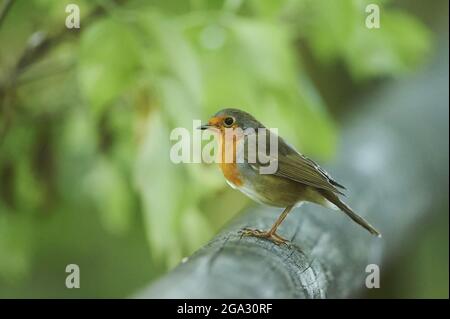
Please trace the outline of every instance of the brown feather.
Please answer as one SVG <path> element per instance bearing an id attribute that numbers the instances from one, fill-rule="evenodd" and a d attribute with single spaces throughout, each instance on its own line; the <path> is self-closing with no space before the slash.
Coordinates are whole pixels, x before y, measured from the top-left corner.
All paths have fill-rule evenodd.
<path id="1" fill-rule="evenodd" d="M 278 137 L 278 154 L 277 158 L 271 158 L 271 160 L 278 161 L 278 168 L 274 175 L 289 179 L 315 188 L 325 190 L 342 195 L 345 195 L 335 187 L 345 188 L 343 186 L 332 179 L 318 164 L 296 151 L 293 147 L 289 146 L 281 137 Z M 245 159 L 248 160 L 248 156 L 247 152 L 255 152 L 254 146 L 257 148 L 258 156 L 255 158 L 259 159 L 261 154 L 264 156 L 268 156 L 270 148 L 270 140 L 267 135 L 265 149 L 258 148 L 258 143 L 254 143 L 257 145 L 250 145 L 253 143 L 246 143 L 246 151 Z M 257 169 L 265 165 L 257 161 L 256 163 L 250 163 Z M 248 140 L 248 135 L 245 139 Z M 271 132 L 268 134 L 275 134 Z"/>

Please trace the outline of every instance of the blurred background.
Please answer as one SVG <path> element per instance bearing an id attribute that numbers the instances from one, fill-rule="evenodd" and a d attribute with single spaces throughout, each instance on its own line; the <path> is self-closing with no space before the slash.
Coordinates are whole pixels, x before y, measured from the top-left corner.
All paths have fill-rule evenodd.
<path id="1" fill-rule="evenodd" d="M 228 187 L 216 166 L 201 164 L 172 164 L 169 159 L 169 132 L 176 127 L 192 128 L 192 119 L 205 119 L 224 106 L 234 106 L 249 111 L 269 127 L 277 127 L 283 136 L 326 167 L 333 160 L 344 119 L 358 108 L 358 103 L 380 88 L 412 77 L 423 70 L 439 56 L 445 55 L 448 76 L 448 2 L 444 0 L 373 1 L 359 0 L 189 0 L 112 1 L 0 0 L 0 298 L 27 297 L 126 297 L 132 295 L 172 268 L 214 236 L 220 228 L 250 202 L 246 197 Z M 448 200 L 440 212 L 430 212 L 426 227 L 418 228 L 416 237 L 384 268 L 385 284 L 369 297 L 429 298 L 449 296 Z M 381 29 L 367 29 L 365 6 L 374 2 L 381 7 Z M 79 264 L 81 272 L 81 289 L 65 288 L 66 264 Z M 67 29 L 65 7 L 70 3 L 80 5 L 81 29 Z"/>

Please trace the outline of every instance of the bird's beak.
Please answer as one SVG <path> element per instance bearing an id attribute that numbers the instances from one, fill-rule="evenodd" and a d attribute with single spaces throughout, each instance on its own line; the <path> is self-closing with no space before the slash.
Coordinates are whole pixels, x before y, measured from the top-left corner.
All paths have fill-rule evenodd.
<path id="1" fill-rule="evenodd" d="M 208 124 L 204 124 L 200 126 L 196 129 L 205 130 L 211 127 L 212 126 Z"/>

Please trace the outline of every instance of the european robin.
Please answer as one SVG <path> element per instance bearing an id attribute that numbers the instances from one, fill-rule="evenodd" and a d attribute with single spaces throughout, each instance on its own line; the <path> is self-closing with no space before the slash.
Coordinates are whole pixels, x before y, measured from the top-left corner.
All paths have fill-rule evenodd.
<path id="1" fill-rule="evenodd" d="M 217 132 L 219 145 L 219 165 L 228 184 L 256 201 L 272 206 L 285 208 L 268 232 L 255 229 L 247 229 L 242 230 L 243 235 L 254 236 L 267 239 L 279 244 L 285 243 L 288 241 L 276 233 L 277 229 L 287 216 L 290 211 L 304 202 L 310 202 L 330 208 L 339 209 L 372 234 L 382 237 L 380 233 L 339 198 L 345 188 L 337 182 L 315 162 L 300 153 L 274 133 L 267 129 L 249 113 L 237 109 L 227 108 L 218 112 L 204 125 L 198 128 L 204 130 L 208 129 Z M 276 161 L 276 170 L 269 174 L 261 172 L 264 165 L 259 158 L 268 158 L 272 161 Z M 275 156 L 269 152 L 271 138 L 278 144 Z M 262 129 L 265 133 L 266 143 L 255 143 Z M 226 154 L 232 154 L 229 160 L 224 159 Z M 233 134 L 227 134 L 231 129 Z M 252 150 L 255 154 L 251 157 Z"/>

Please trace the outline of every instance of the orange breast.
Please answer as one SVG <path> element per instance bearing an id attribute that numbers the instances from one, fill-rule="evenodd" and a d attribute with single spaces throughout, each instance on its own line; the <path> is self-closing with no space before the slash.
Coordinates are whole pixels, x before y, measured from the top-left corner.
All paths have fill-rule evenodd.
<path id="1" fill-rule="evenodd" d="M 236 163 L 221 163 L 220 166 L 224 176 L 228 181 L 237 186 L 241 186 L 243 183 L 239 172 L 237 168 Z"/>
<path id="2" fill-rule="evenodd" d="M 219 138 L 219 166 L 221 169 L 224 176 L 228 181 L 237 186 L 241 186 L 243 183 L 242 179 L 237 167 L 236 160 L 236 146 L 237 142 L 236 138 L 225 143 L 225 137 L 222 131 Z M 226 149 L 227 154 L 233 154 L 232 162 L 226 163 L 225 147 L 228 147 L 227 151 Z"/>

